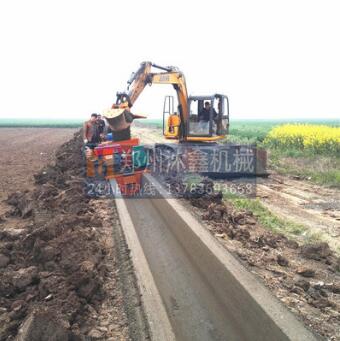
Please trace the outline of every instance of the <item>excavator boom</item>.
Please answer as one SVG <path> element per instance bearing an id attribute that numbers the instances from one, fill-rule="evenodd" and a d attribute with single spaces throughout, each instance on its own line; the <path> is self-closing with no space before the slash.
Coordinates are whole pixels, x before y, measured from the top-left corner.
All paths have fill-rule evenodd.
<path id="1" fill-rule="evenodd" d="M 127 92 L 118 92 L 117 95 L 116 103 L 113 107 L 128 105 L 131 108 L 147 85 L 158 84 L 168 84 L 172 85 L 176 92 L 179 105 L 178 106 L 179 113 L 182 124 L 181 125 L 181 136 L 185 136 L 185 128 L 186 130 L 185 122 L 187 122 L 189 114 L 188 105 L 188 94 L 184 74 L 175 67 L 170 66 L 168 67 L 164 67 L 148 62 L 143 62 L 137 72 L 133 73 L 128 82 Z M 162 72 L 152 72 L 152 68 L 162 70 Z"/>

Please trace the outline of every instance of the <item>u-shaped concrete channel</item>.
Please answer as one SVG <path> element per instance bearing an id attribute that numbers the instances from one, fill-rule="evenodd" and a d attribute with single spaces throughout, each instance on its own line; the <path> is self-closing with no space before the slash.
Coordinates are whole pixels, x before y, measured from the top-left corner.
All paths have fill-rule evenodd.
<path id="1" fill-rule="evenodd" d="M 177 200 L 166 198 L 160 184 L 149 175 L 145 175 L 143 181 L 154 183 L 161 198 L 151 199 L 116 199 L 116 205 L 135 269 L 137 279 L 153 340 L 203 340 L 267 341 L 286 340 L 310 341 L 319 339 L 299 321 L 250 273 L 230 254 L 214 238 Z"/>

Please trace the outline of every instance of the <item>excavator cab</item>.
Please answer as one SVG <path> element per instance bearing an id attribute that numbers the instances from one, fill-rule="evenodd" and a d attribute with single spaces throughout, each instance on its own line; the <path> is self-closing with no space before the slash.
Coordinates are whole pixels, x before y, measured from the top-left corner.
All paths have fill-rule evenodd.
<path id="1" fill-rule="evenodd" d="M 223 138 L 227 135 L 229 126 L 229 103 L 227 95 L 216 94 L 211 96 L 189 96 L 188 101 L 189 115 L 186 128 L 187 134 L 186 141 L 214 141 Z"/>
<path id="2" fill-rule="evenodd" d="M 166 96 L 164 101 L 163 114 L 163 134 L 166 139 L 180 139 L 180 130 L 183 129 L 186 133 L 183 140 L 190 141 L 214 141 L 223 138 L 227 135 L 229 126 L 229 106 L 228 97 L 220 94 L 216 94 L 212 96 L 192 96 L 188 97 L 188 104 L 189 112 L 184 121 L 182 122 L 179 114 L 174 111 L 174 96 Z"/>

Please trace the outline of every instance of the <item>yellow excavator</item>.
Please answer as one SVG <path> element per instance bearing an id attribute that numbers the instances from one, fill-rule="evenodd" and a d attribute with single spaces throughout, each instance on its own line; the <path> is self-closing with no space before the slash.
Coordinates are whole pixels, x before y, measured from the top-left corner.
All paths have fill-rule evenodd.
<path id="1" fill-rule="evenodd" d="M 163 133 L 166 139 L 175 139 L 181 142 L 212 142 L 224 138 L 228 132 L 229 122 L 229 104 L 227 96 L 219 94 L 215 94 L 210 96 L 188 96 L 185 78 L 183 73 L 176 67 L 164 67 L 148 62 L 142 62 L 137 72 L 133 73 L 128 83 L 127 91 L 117 93 L 116 103 L 112 105 L 112 109 L 104 115 L 114 130 L 116 125 L 117 117 L 121 115 L 124 110 L 130 110 L 146 86 L 154 84 L 167 84 L 172 85 L 176 92 L 178 105 L 176 112 L 174 106 L 175 101 L 173 96 L 166 96 L 164 103 L 163 118 Z M 120 124 L 118 125 L 123 128 L 127 128 L 130 124 Z M 157 68 L 157 73 L 152 70 Z"/>

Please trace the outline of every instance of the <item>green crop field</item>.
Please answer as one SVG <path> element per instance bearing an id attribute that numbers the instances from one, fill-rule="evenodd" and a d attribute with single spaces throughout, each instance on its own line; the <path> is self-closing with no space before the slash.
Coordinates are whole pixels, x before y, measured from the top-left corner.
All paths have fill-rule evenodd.
<path id="1" fill-rule="evenodd" d="M 289 123 L 308 124 L 322 124 L 330 126 L 340 126 L 340 120 L 257 120 L 231 120 L 230 122 L 229 139 L 239 139 L 251 142 L 263 142 L 265 138 L 271 129 L 276 126 Z"/>

